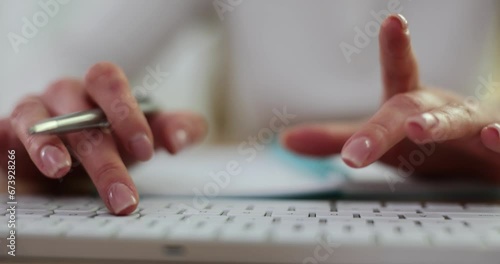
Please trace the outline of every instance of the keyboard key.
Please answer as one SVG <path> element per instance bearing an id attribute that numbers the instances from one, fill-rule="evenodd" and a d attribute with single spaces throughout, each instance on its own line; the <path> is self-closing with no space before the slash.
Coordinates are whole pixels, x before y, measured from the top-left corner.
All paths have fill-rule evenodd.
<path id="1" fill-rule="evenodd" d="M 86 225 L 75 226 L 66 232 L 65 236 L 69 237 L 88 238 L 111 238 L 114 234 L 118 232 L 120 225 L 107 224 L 94 226 Z"/>
<path id="2" fill-rule="evenodd" d="M 398 214 L 394 213 L 359 213 L 360 217 L 364 219 L 399 219 L 399 218 Z"/>
<path id="3" fill-rule="evenodd" d="M 229 242 L 251 242 L 256 243 L 263 242 L 268 240 L 270 231 L 272 226 L 271 223 L 263 224 L 265 223 L 233 223 L 222 228 L 220 233 L 219 240 Z"/>
<path id="4" fill-rule="evenodd" d="M 295 218 L 300 217 L 309 217 L 309 215 L 310 213 L 306 211 L 306 212 L 287 211 L 275 211 L 270 215 L 273 217 L 284 217 L 282 218 L 291 217 Z"/>
<path id="5" fill-rule="evenodd" d="M 397 232 L 396 230 L 392 230 L 387 232 L 380 232 L 378 235 L 378 241 L 379 245 L 386 246 L 430 246 L 430 241 L 428 236 L 426 233 L 415 231 L 405 231 Z"/>
<path id="6" fill-rule="evenodd" d="M 422 204 L 418 202 L 387 202 L 385 205 L 385 209 L 394 209 L 411 210 L 415 210 L 422 209 Z"/>
<path id="7" fill-rule="evenodd" d="M 226 214 L 229 216 L 240 216 L 244 215 L 251 216 L 264 216 L 266 213 L 266 211 L 258 210 L 260 211 L 250 210 L 231 210 Z"/>
<path id="8" fill-rule="evenodd" d="M 342 209 L 342 210 L 346 209 L 351 210 L 358 210 L 360 210 L 358 211 L 370 209 L 368 210 L 379 209 L 382 205 L 378 202 L 368 202 L 348 201 L 339 201 L 335 203 L 335 207 L 338 209 Z"/>
<path id="9" fill-rule="evenodd" d="M 53 211 L 56 213 L 92 213 L 98 210 L 99 208 L 99 206 L 91 204 L 89 205 L 78 205 L 74 204 L 76 205 L 63 205 Z"/>
<path id="10" fill-rule="evenodd" d="M 57 218 L 61 219 L 68 218 L 89 218 L 95 215 L 96 214 L 92 212 L 90 213 L 59 213 L 50 215 L 51 218 Z"/>
<path id="11" fill-rule="evenodd" d="M 165 238 L 167 230 L 174 225 L 171 222 L 169 225 L 143 222 L 137 222 L 135 223 L 131 223 L 126 226 L 121 228 L 118 232 L 116 237 L 123 239 L 143 240 L 152 239 L 157 240 Z"/>
<path id="12" fill-rule="evenodd" d="M 271 235 L 271 239 L 276 242 L 281 243 L 311 243 L 309 244 L 316 243 L 321 237 L 322 233 L 320 229 L 314 226 L 307 226 L 300 224 L 296 224 L 294 225 L 287 225 L 278 227 L 273 230 Z"/>
<path id="13" fill-rule="evenodd" d="M 181 241 L 187 240 L 202 241 L 215 240 L 217 233 L 221 226 L 217 224 L 209 223 L 193 225 L 192 223 L 187 222 L 178 225 L 174 228 L 167 235 L 167 239 L 170 240 L 183 240 Z"/>
<path id="14" fill-rule="evenodd" d="M 440 232 L 432 232 L 430 235 L 432 244 L 436 246 L 447 247 L 465 246 L 466 247 L 482 247 L 482 242 L 478 234 L 471 232 L 454 233 L 444 232 Z"/>
<path id="15" fill-rule="evenodd" d="M 416 220 L 421 219 L 430 219 L 428 218 L 437 219 L 444 219 L 444 217 L 442 215 L 438 214 L 404 214 L 403 216 L 407 219 L 412 219 Z"/>
<path id="16" fill-rule="evenodd" d="M 19 217 L 23 218 L 24 217 L 31 217 L 36 218 L 43 217 L 47 217 L 52 214 L 54 213 L 51 211 L 33 210 L 35 211 L 22 210 L 24 211 L 20 211 L 16 212 L 16 216 Z"/>

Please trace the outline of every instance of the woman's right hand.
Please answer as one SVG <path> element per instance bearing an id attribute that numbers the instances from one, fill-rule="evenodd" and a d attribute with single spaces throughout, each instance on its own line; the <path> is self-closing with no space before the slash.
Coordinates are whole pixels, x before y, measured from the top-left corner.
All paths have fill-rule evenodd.
<path id="1" fill-rule="evenodd" d="M 77 172 L 85 172 L 89 176 L 107 207 L 113 214 L 124 215 L 133 212 L 138 205 L 138 194 L 126 166 L 138 161 L 146 161 L 152 157 L 155 148 L 164 148 L 173 155 L 186 147 L 202 140 L 207 132 L 207 124 L 201 116 L 188 112 L 167 113 L 159 112 L 146 117 L 140 110 L 130 90 L 127 78 L 121 69 L 112 63 L 102 62 L 91 67 L 83 81 L 75 79 L 63 79 L 54 83 L 40 96 L 27 96 L 18 103 L 10 117 L 0 119 L 0 167 L 6 171 L 8 151 L 13 149 L 16 153 L 16 182 L 19 186 L 21 181 L 29 181 L 35 185 L 42 184 L 41 178 L 60 179 L 64 177 L 76 177 Z M 89 109 L 96 107 L 102 108 L 111 126 L 110 130 L 88 129 L 82 132 L 70 133 L 62 136 L 50 135 L 31 135 L 28 131 L 29 127 L 46 118 Z"/>

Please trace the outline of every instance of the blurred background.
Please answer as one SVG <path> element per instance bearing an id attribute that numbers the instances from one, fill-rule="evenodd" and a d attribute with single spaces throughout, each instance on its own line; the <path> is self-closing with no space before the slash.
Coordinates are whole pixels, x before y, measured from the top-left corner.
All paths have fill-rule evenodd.
<path id="1" fill-rule="evenodd" d="M 408 19 L 414 48 L 419 62 L 423 82 L 465 94 L 473 94 L 476 87 L 481 84 L 478 78 L 487 79 L 493 72 L 494 55 L 498 28 L 498 1 L 491 0 L 471 1 L 464 0 L 420 1 L 364 1 L 358 0 L 318 1 L 172 0 L 167 1 L 103 0 L 70 1 L 66 0 L 1 0 L 0 5 L 0 59 L 0 115 L 8 115 L 15 104 L 24 94 L 42 92 L 52 81 L 69 76 L 82 78 L 89 67 L 98 61 L 112 61 L 124 69 L 136 94 L 150 96 L 168 110 L 189 109 L 205 114 L 211 125 L 210 142 L 225 140 L 242 140 L 268 126 L 274 110 L 286 108 L 288 113 L 296 115 L 291 124 L 307 121 L 348 119 L 366 116 L 375 111 L 380 101 L 382 91 L 379 70 L 377 33 L 380 22 L 388 13 L 400 12 Z M 143 82 L 147 75 L 155 77 L 148 85 Z M 159 71 L 164 75 L 154 74 Z"/>

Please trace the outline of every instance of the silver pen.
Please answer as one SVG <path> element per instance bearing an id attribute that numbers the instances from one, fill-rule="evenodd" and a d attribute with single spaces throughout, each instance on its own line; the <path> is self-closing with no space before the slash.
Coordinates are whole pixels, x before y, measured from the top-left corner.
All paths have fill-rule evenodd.
<path id="1" fill-rule="evenodd" d="M 93 109 L 55 117 L 43 120 L 30 127 L 28 132 L 31 134 L 58 134 L 74 132 L 92 128 L 109 128 L 110 124 L 106 118 L 104 113 L 100 108 Z M 150 113 L 158 111 L 159 107 L 147 99 L 137 101 L 140 109 L 145 113 Z"/>

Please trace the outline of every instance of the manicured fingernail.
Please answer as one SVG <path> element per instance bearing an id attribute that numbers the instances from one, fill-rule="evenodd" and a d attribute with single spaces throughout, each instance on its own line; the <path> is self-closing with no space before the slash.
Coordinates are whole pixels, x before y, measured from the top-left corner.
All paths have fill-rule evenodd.
<path id="1" fill-rule="evenodd" d="M 500 141 L 500 124 L 493 124 L 486 127 L 487 132 L 491 137 L 491 138 L 497 142 Z"/>
<path id="2" fill-rule="evenodd" d="M 44 168 L 45 174 L 50 177 L 55 178 L 62 176 L 60 172 L 71 165 L 71 162 L 69 158 L 65 153 L 55 146 L 48 145 L 43 147 L 40 153 Z"/>
<path id="3" fill-rule="evenodd" d="M 372 144 L 370 140 L 366 137 L 363 137 L 352 140 L 342 151 L 342 156 L 345 161 L 350 165 L 357 167 L 361 167 L 366 161 L 372 151 Z"/>
<path id="4" fill-rule="evenodd" d="M 392 15 L 392 16 L 398 19 L 400 23 L 401 27 L 403 31 L 407 31 L 408 29 L 408 22 L 407 20 L 403 15 L 399 14 L 396 14 Z"/>
<path id="5" fill-rule="evenodd" d="M 190 144 L 189 134 L 187 130 L 183 128 L 178 128 L 173 134 L 172 138 L 172 142 L 174 147 L 174 151 L 177 152 L 179 152 Z"/>
<path id="6" fill-rule="evenodd" d="M 172 150 L 174 154 L 184 149 L 193 143 L 193 132 L 195 124 L 187 120 L 178 120 L 173 126 L 169 133 L 170 140 L 172 145 Z"/>
<path id="7" fill-rule="evenodd" d="M 137 201 L 131 189 L 124 184 L 120 183 L 114 183 L 109 190 L 109 202 L 112 208 L 114 214 L 118 214 L 122 213 L 126 209 L 137 204 Z"/>
<path id="8" fill-rule="evenodd" d="M 422 130 L 427 131 L 437 126 L 438 122 L 438 121 L 435 117 L 435 116 L 429 113 L 425 113 L 421 115 L 412 118 L 408 121 L 410 122 L 417 125 L 421 127 Z"/>
<path id="9" fill-rule="evenodd" d="M 135 136 L 129 141 L 130 150 L 131 149 L 137 159 L 144 161 L 149 160 L 152 156 L 154 151 L 153 146 L 150 140 L 146 134 L 139 134 Z"/>

